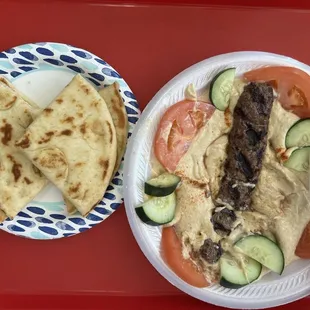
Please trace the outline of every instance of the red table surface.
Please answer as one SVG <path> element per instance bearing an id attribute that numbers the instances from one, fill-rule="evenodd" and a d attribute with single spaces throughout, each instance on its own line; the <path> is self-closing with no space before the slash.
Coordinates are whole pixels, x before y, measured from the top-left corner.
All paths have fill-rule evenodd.
<path id="1" fill-rule="evenodd" d="M 310 12 L 298 10 L 208 7 L 200 5 L 196 6 L 148 5 L 135 6 L 131 5 L 121 6 L 115 2 L 111 5 L 104 4 L 99 1 L 12 1 L 0 1 L 2 31 L 0 47 L 3 49 L 29 42 L 46 41 L 63 42 L 84 48 L 100 56 L 120 72 L 135 93 L 141 108 L 145 107 L 154 94 L 168 81 L 182 70 L 195 63 L 208 57 L 222 53 L 241 50 L 253 50 L 266 51 L 288 55 L 306 63 L 310 63 L 310 44 L 306 32 L 310 25 Z M 121 309 L 125 307 L 145 308 L 220 309 L 187 296 L 171 285 L 155 271 L 143 255 L 135 241 L 126 218 L 124 207 L 122 207 L 104 222 L 91 230 L 74 237 L 51 241 L 40 241 L 23 239 L 0 231 L 1 256 L 0 308 L 29 309 L 84 308 Z M 310 300 L 304 299 L 282 309 L 310 308 Z"/>

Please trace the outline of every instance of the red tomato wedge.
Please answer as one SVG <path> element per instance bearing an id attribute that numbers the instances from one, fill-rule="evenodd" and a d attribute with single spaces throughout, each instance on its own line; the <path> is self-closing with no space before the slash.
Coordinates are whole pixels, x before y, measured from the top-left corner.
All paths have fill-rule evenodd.
<path id="1" fill-rule="evenodd" d="M 215 109 L 211 104 L 204 102 L 197 102 L 188 100 L 184 100 L 173 105 L 165 112 L 160 122 L 155 136 L 154 151 L 156 157 L 163 166 L 170 172 L 174 171 L 179 161 L 188 149 L 193 139 L 196 135 L 198 131 L 207 121 L 212 115 Z"/>
<path id="2" fill-rule="evenodd" d="M 304 230 L 302 235 L 296 248 L 295 253 L 295 254 L 301 258 L 308 259 L 310 258 L 310 223 L 308 223 L 308 224 Z"/>
<path id="3" fill-rule="evenodd" d="M 201 288 L 209 286 L 209 284 L 206 280 L 202 273 L 200 273 L 198 269 L 190 259 L 184 259 L 182 255 L 182 247 L 181 243 L 176 234 L 174 227 L 165 227 L 162 232 L 161 247 L 162 252 L 162 256 L 167 265 L 183 280 L 189 284 L 193 286 Z"/>
<path id="4" fill-rule="evenodd" d="M 277 66 L 272 66 L 258 69 L 247 72 L 244 75 L 245 79 L 249 81 L 270 81 L 275 89 L 279 95 L 279 100 L 283 107 L 287 110 L 291 111 L 295 114 L 302 118 L 306 118 L 310 117 L 310 76 L 305 72 L 299 69 L 291 67 Z"/>

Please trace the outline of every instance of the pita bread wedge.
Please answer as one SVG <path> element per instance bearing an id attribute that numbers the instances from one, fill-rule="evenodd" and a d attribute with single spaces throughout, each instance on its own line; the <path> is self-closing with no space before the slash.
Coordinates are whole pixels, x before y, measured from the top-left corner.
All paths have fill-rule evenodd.
<path id="1" fill-rule="evenodd" d="M 22 95 L 4 78 L 0 76 L 0 169 L 0 221 L 2 221 L 7 217 L 13 218 L 21 210 L 35 197 L 46 184 L 47 180 L 19 150 L 15 145 L 15 140 L 21 137 L 25 131 L 25 129 L 32 121 L 35 116 L 40 112 L 39 108 L 25 101 Z"/>
<path id="2" fill-rule="evenodd" d="M 111 180 L 119 168 L 119 167 L 126 148 L 128 132 L 128 120 L 126 111 L 125 106 L 119 92 L 119 84 L 116 82 L 100 90 L 99 89 L 99 93 L 106 103 L 110 113 L 112 117 L 113 123 L 115 127 L 116 132 L 117 144 L 117 154 L 115 166 L 112 175 Z M 68 199 L 64 198 L 65 206 L 66 204 L 68 214 L 74 214 L 76 211 L 74 205 L 72 205 Z"/>
<path id="3" fill-rule="evenodd" d="M 9 217 L 1 210 L 0 213 L 0 223 L 1 223 L 7 218 Z"/>
<path id="4" fill-rule="evenodd" d="M 78 212 L 78 211 L 74 205 L 65 197 L 63 197 L 65 206 L 66 206 L 67 212 L 70 215 L 72 215 Z"/>
<path id="5" fill-rule="evenodd" d="M 120 164 L 126 148 L 128 132 L 128 120 L 126 111 L 125 106 L 119 92 L 119 84 L 116 82 L 100 90 L 99 89 L 99 93 L 105 101 L 112 117 L 113 122 L 116 130 L 117 144 L 117 157 L 115 167 L 113 172 L 113 176 L 119 168 Z"/>
<path id="6" fill-rule="evenodd" d="M 100 201 L 109 183 L 115 165 L 117 148 L 116 133 L 110 113 L 104 101 L 95 89 L 83 78 L 78 74 L 72 80 L 47 108 L 39 115 L 27 129 L 24 135 L 17 143 L 22 151 L 45 176 L 61 190 L 64 197 L 74 205 L 83 216 L 87 215 L 92 208 Z"/>

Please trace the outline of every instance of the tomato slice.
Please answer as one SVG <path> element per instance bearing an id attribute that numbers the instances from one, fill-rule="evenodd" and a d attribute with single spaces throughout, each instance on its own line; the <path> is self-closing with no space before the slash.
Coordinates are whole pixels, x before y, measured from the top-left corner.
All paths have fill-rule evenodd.
<path id="1" fill-rule="evenodd" d="M 302 118 L 306 118 L 310 117 L 310 76 L 305 72 L 299 69 L 291 67 L 277 66 L 272 66 L 249 71 L 244 74 L 245 79 L 249 81 L 270 81 L 273 87 L 275 88 L 279 95 L 279 100 L 283 107 L 287 110 L 291 111 L 295 114 Z"/>
<path id="2" fill-rule="evenodd" d="M 298 257 L 306 259 L 309 259 L 310 257 L 310 221 L 304 230 L 302 235 L 296 248 L 295 253 Z"/>
<path id="3" fill-rule="evenodd" d="M 207 121 L 212 115 L 215 109 L 211 104 L 204 102 L 200 102 L 185 100 L 175 104 L 168 109 L 163 116 L 160 122 L 155 136 L 154 151 L 156 157 L 163 166 L 170 172 L 174 171 L 179 161 L 188 149 L 193 139 L 196 135 L 198 131 Z"/>
<path id="4" fill-rule="evenodd" d="M 184 259 L 182 255 L 182 247 L 181 243 L 176 234 L 174 227 L 165 227 L 162 232 L 161 247 L 162 252 L 162 256 L 167 265 L 183 280 L 189 284 L 196 287 L 205 287 L 210 286 L 203 275 L 194 264 L 190 259 Z"/>

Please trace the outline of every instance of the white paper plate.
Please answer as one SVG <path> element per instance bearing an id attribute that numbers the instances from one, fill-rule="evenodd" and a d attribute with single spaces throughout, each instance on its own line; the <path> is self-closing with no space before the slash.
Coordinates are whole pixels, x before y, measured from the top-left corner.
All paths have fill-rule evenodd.
<path id="1" fill-rule="evenodd" d="M 86 79 L 92 83 L 94 87 L 98 89 L 117 81 L 120 86 L 120 94 L 124 102 L 128 116 L 129 128 L 128 136 L 130 136 L 140 113 L 137 101 L 129 87 L 119 73 L 102 59 L 88 51 L 65 44 L 49 42 L 40 42 L 42 43 L 26 44 L 15 47 L 0 53 L 0 74 L 12 82 L 17 89 L 42 108 L 46 107 L 72 79 L 78 72 Z M 123 185 L 123 162 L 120 167 L 99 203 L 85 218 L 78 213 L 68 215 L 61 193 L 55 186 L 50 183 L 12 220 L 8 219 L 0 224 L 0 229 L 15 235 L 35 239 L 42 239 L 46 240 L 72 236 L 84 232 L 108 218 L 121 204 L 123 199 L 122 189 Z"/>
<path id="2" fill-rule="evenodd" d="M 159 249 L 161 236 L 161 229 L 143 224 L 136 215 L 134 208 L 143 201 L 143 184 L 150 174 L 150 168 L 149 164 L 152 144 L 157 126 L 162 115 L 168 107 L 184 98 L 184 91 L 189 83 L 193 83 L 197 90 L 209 83 L 211 78 L 220 71 L 232 66 L 237 68 L 237 75 L 252 69 L 269 65 L 280 65 L 293 66 L 301 69 L 310 74 L 310 67 L 291 58 L 274 54 L 259 52 L 235 52 L 210 58 L 196 64 L 185 70 L 170 81 L 158 92 L 145 109 L 134 131 L 125 156 L 124 179 L 124 194 L 126 210 L 130 225 L 134 235 L 142 251 L 158 272 L 170 282 L 181 290 L 192 296 L 212 304 L 233 308 L 248 308 L 255 309 L 271 307 L 291 302 L 310 294 L 310 262 L 306 260 L 298 260 L 286 268 L 282 276 L 269 274 L 257 283 L 235 290 L 224 288 L 218 285 L 214 285 L 208 288 L 201 289 L 190 286 L 175 275 L 165 264 L 161 258 Z"/>

